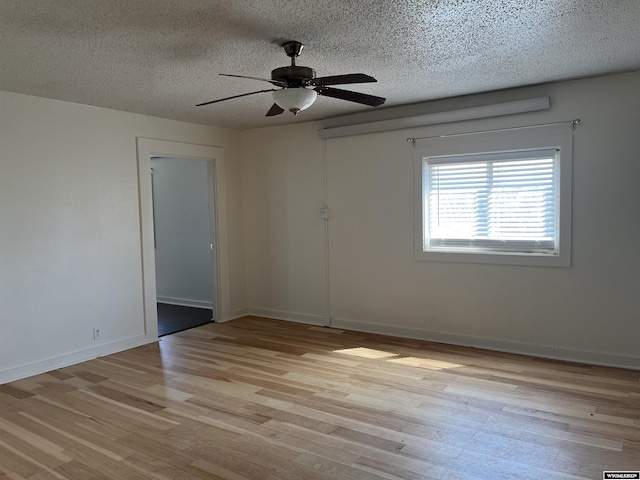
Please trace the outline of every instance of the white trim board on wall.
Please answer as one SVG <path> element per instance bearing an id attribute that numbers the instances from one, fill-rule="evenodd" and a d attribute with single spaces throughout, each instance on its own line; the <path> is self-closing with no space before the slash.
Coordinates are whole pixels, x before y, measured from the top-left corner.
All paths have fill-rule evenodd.
<path id="1" fill-rule="evenodd" d="M 545 110 L 550 109 L 550 100 L 549 96 L 533 98 L 468 108 L 453 110 L 408 117 L 402 117 L 388 120 L 320 129 L 318 132 L 319 138 L 326 139 L 403 129 L 478 119 Z"/>

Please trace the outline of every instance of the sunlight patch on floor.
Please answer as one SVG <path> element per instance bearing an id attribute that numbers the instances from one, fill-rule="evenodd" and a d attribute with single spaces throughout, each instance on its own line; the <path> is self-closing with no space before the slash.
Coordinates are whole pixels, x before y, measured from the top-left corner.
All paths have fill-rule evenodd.
<path id="1" fill-rule="evenodd" d="M 393 357 L 397 357 L 398 355 L 394 353 L 378 350 L 362 347 L 357 347 L 355 348 L 344 349 L 338 350 L 334 350 L 335 353 L 341 353 L 360 357 L 374 359 L 386 358 Z"/>
<path id="2" fill-rule="evenodd" d="M 438 370 L 458 368 L 464 367 L 464 365 L 444 361 L 425 358 L 413 357 L 402 357 L 400 358 L 393 358 L 386 361 L 390 361 L 389 362 L 429 369 L 434 370 Z"/>
<path id="3" fill-rule="evenodd" d="M 459 368 L 466 366 L 464 365 L 445 361 L 426 358 L 399 356 L 401 355 L 395 353 L 363 347 L 334 350 L 334 353 L 340 353 L 370 359 L 384 359 L 389 362 L 433 370 L 441 370 Z"/>

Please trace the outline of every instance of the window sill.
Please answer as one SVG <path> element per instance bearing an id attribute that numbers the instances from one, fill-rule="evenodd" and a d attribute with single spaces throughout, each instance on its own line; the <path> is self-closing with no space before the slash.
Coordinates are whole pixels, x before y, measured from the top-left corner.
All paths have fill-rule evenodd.
<path id="1" fill-rule="evenodd" d="M 529 266 L 546 267 L 571 267 L 571 259 L 569 255 L 549 255 L 527 254 L 465 252 L 455 252 L 429 251 L 427 252 L 416 252 L 415 259 L 421 261 L 451 262 L 460 263 L 490 264 L 499 265 Z"/>

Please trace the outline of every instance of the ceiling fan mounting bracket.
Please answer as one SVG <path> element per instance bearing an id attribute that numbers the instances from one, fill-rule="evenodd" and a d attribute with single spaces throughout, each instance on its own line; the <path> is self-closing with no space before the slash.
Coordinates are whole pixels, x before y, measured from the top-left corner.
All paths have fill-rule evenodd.
<path id="1" fill-rule="evenodd" d="M 297 41 L 288 41 L 281 44 L 281 46 L 284 50 L 287 56 L 291 57 L 292 59 L 300 55 L 305 45 Z"/>

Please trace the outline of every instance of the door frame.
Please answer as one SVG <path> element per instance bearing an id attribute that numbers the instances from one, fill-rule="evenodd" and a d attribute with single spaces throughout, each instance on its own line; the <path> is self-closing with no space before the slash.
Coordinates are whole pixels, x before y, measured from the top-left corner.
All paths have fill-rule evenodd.
<path id="1" fill-rule="evenodd" d="M 145 336 L 158 337 L 154 236 L 151 167 L 151 157 L 156 156 L 202 160 L 209 161 L 210 169 L 209 181 L 211 186 L 210 191 L 212 198 L 211 219 L 212 240 L 214 246 L 212 254 L 213 291 L 213 312 L 216 321 L 224 321 L 224 313 L 229 311 L 229 292 L 228 237 L 224 159 L 224 148 L 218 147 L 184 143 L 138 137 L 136 141 L 137 145 L 138 184 L 141 244 L 142 286 Z"/>

